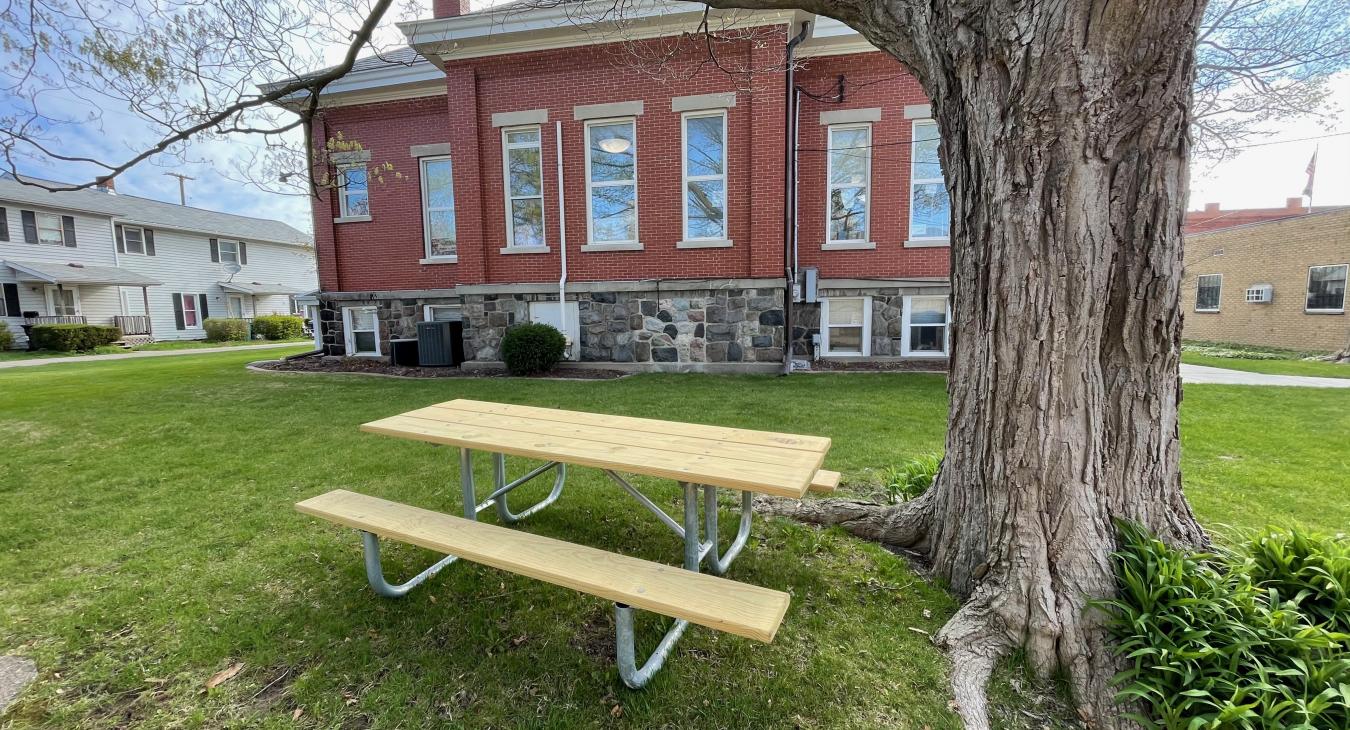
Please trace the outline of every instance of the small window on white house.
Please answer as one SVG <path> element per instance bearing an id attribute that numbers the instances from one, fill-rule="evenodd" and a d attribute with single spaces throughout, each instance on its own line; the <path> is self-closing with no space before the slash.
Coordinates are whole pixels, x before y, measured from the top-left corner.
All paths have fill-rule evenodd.
<path id="1" fill-rule="evenodd" d="M 130 226 L 122 226 L 125 253 L 130 254 L 144 255 L 145 251 L 144 232 L 142 228 Z"/>
<path id="2" fill-rule="evenodd" d="M 45 245 L 65 246 L 64 229 L 61 216 L 47 213 L 37 213 L 36 217 L 39 243 Z"/>
<path id="3" fill-rule="evenodd" d="M 1306 306 L 1306 312 L 1335 313 L 1344 312 L 1347 275 L 1350 265 L 1343 265 L 1310 266 Z"/>
<path id="4" fill-rule="evenodd" d="M 727 239 L 726 216 L 726 112 L 690 114 L 684 117 L 684 187 L 685 195 L 684 240 L 723 240 Z"/>
<path id="5" fill-rule="evenodd" d="M 346 353 L 350 356 L 381 356 L 379 337 L 377 307 L 353 307 L 343 309 L 346 335 Z"/>
<path id="6" fill-rule="evenodd" d="M 368 174 L 365 164 L 349 164 L 340 166 L 338 176 L 340 213 L 343 218 L 356 217 L 365 217 L 370 216 Z"/>
<path id="7" fill-rule="evenodd" d="M 865 356 L 870 354 L 870 318 L 871 306 L 870 297 L 857 297 L 853 298 L 822 298 L 821 315 L 822 350 L 826 356 Z"/>
<path id="8" fill-rule="evenodd" d="M 545 245 L 541 136 L 539 127 L 503 129 L 503 154 L 506 195 L 507 247 L 540 247 Z"/>
<path id="9" fill-rule="evenodd" d="M 428 157 L 420 160 L 423 209 L 425 254 L 427 258 L 454 258 L 457 253 L 457 242 L 451 157 Z"/>
<path id="10" fill-rule="evenodd" d="M 223 239 L 219 241 L 219 253 L 221 263 L 240 264 L 239 243 L 236 241 L 227 241 Z"/>
<path id="11" fill-rule="evenodd" d="M 936 241 L 949 239 L 951 214 L 949 197 L 945 184 L 938 152 L 939 142 L 938 126 L 934 120 L 919 120 L 914 123 L 911 163 L 911 187 L 909 239 L 916 241 L 928 240 Z"/>
<path id="12" fill-rule="evenodd" d="M 457 321 L 461 320 L 461 307 L 458 305 L 427 305 L 424 309 L 424 321 L 432 322 L 439 321 Z"/>
<path id="13" fill-rule="evenodd" d="M 1222 284 L 1222 275 L 1218 274 L 1197 276 L 1197 291 L 1195 311 L 1200 312 L 1219 312 Z"/>
<path id="14" fill-rule="evenodd" d="M 586 122 L 587 156 L 586 168 L 588 199 L 588 243 L 593 244 L 632 244 L 638 242 L 635 120 L 590 121 Z"/>
<path id="15" fill-rule="evenodd" d="M 183 316 L 183 321 L 184 327 L 197 327 L 201 326 L 200 316 L 198 310 L 198 295 L 184 293 L 178 295 L 180 299 Z"/>
<path id="16" fill-rule="evenodd" d="M 871 124 L 852 124 L 828 126 L 828 149 L 827 174 L 828 186 L 827 201 L 828 215 L 827 242 L 832 243 L 854 242 L 863 243 L 868 240 L 868 222 L 871 151 Z"/>
<path id="17" fill-rule="evenodd" d="M 901 355 L 913 357 L 941 357 L 947 355 L 949 342 L 949 299 L 945 296 L 905 296 L 903 306 Z"/>

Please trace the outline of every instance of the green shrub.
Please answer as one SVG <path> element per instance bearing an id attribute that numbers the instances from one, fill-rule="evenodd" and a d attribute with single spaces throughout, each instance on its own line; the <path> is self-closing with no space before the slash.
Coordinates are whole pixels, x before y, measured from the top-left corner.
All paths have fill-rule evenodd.
<path id="1" fill-rule="evenodd" d="M 245 319 L 227 318 L 208 318 L 202 323 L 206 334 L 206 340 L 215 342 L 224 341 L 245 341 L 249 339 L 249 324 Z"/>
<path id="2" fill-rule="evenodd" d="M 253 334 L 268 340 L 288 340 L 303 337 L 303 329 L 304 321 L 302 317 L 291 315 L 263 315 L 253 318 Z"/>
<path id="3" fill-rule="evenodd" d="M 931 454 L 909 460 L 901 465 L 887 468 L 884 473 L 884 486 L 889 500 L 892 504 L 911 500 L 918 497 L 930 487 L 938 471 L 942 461 L 941 455 Z"/>
<path id="4" fill-rule="evenodd" d="M 0 322 L 0 351 L 7 350 L 13 346 L 14 336 L 11 330 L 2 322 Z"/>
<path id="5" fill-rule="evenodd" d="M 527 375 L 550 371 L 562 360 L 566 345 L 565 337 L 560 331 L 551 325 L 540 323 L 523 323 L 508 329 L 501 343 L 502 358 L 509 372 L 516 375 Z"/>
<path id="6" fill-rule="evenodd" d="M 1343 632 L 1345 613 L 1333 614 L 1345 597 L 1346 538 L 1324 538 L 1296 531 L 1270 530 L 1236 549 L 1214 553 L 1191 553 L 1168 546 L 1135 524 L 1121 525 L 1122 549 L 1114 556 L 1119 597 L 1096 604 L 1108 611 L 1110 628 L 1119 640 L 1116 650 L 1130 666 L 1115 678 L 1120 700 L 1138 702 L 1148 714 L 1132 717 L 1146 727 L 1190 730 L 1196 728 L 1350 728 L 1350 635 Z"/>
<path id="7" fill-rule="evenodd" d="M 47 324 L 33 326 L 31 336 L 39 349 L 59 351 L 87 351 L 114 342 L 122 337 L 121 331 L 118 327 L 84 324 Z"/>

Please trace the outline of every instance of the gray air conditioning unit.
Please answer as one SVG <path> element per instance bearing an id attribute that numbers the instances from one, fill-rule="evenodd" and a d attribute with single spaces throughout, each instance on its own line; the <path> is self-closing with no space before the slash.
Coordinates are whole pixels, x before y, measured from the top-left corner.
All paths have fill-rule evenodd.
<path id="1" fill-rule="evenodd" d="M 459 321 L 433 321 L 417 323 L 419 365 L 425 366 L 459 366 L 464 360 L 463 335 L 463 323 Z"/>

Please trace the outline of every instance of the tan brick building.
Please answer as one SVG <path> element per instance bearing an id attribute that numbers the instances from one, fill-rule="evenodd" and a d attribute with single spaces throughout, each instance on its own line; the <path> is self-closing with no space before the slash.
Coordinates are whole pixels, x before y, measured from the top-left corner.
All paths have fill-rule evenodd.
<path id="1" fill-rule="evenodd" d="M 1350 270 L 1350 209 L 1338 209 L 1186 236 L 1182 299 L 1185 314 L 1184 335 L 1186 339 L 1280 347 L 1312 351 L 1336 351 L 1350 346 L 1350 318 L 1346 314 L 1346 283 Z"/>

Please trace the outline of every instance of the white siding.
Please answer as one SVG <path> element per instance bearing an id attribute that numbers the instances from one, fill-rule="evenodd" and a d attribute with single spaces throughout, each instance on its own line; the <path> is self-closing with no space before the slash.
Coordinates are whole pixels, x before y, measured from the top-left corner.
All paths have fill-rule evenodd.
<path id="1" fill-rule="evenodd" d="M 228 280 L 243 284 L 258 282 L 288 286 L 300 293 L 318 288 L 316 268 L 311 249 L 290 245 L 246 241 L 248 263 L 232 277 L 222 264 L 211 262 L 209 237 L 161 229 L 154 229 L 156 256 L 120 255 L 121 267 L 158 279 L 165 284 L 149 289 L 153 333 L 156 340 L 202 339 L 206 335 L 201 327 L 177 330 L 174 313 L 173 293 L 207 294 L 207 315 L 222 318 L 227 312 L 227 293 L 218 283 Z M 289 302 L 286 296 L 243 296 L 244 317 L 252 317 L 258 314 L 289 313 Z M 123 287 L 128 315 L 143 315 L 142 293 L 139 288 Z"/>

